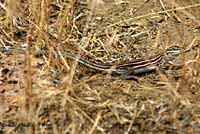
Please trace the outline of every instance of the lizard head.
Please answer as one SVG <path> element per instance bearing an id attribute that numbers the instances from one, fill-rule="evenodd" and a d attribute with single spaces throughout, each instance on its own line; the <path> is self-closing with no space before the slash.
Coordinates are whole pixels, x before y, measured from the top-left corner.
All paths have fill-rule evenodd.
<path id="1" fill-rule="evenodd" d="M 175 57 L 179 56 L 183 51 L 184 53 L 184 49 L 182 47 L 178 46 L 171 46 L 173 47 L 169 47 L 165 52 L 166 56 L 171 57 Z"/>
<path id="2" fill-rule="evenodd" d="M 164 55 L 164 59 L 167 61 L 172 61 L 176 59 L 177 59 L 177 56 L 178 58 L 180 54 L 184 52 L 184 49 L 182 47 L 178 46 L 174 46 L 167 48 L 165 51 Z"/>

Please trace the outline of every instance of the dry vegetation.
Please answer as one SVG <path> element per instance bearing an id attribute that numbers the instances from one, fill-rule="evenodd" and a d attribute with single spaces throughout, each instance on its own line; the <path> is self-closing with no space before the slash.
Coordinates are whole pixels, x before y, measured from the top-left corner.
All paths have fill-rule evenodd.
<path id="1" fill-rule="evenodd" d="M 87 134 L 130 134 L 161 133 L 174 134 L 179 133 L 184 134 L 200 133 L 200 51 L 199 47 L 200 43 L 200 4 L 198 0 L 86 0 L 27 0 L 0 0 L 0 49 L 11 48 L 17 49 L 24 46 L 35 50 L 47 50 L 49 54 L 41 55 L 37 55 L 27 52 L 24 54 L 15 53 L 11 54 L 0 53 L 0 133 L 44 133 Z M 186 54 L 182 54 L 178 62 L 183 63 L 184 67 L 177 69 L 171 69 L 138 76 L 136 80 L 124 80 L 117 76 L 106 75 L 101 73 L 79 65 L 75 62 L 68 59 L 61 52 L 70 51 L 79 55 L 85 59 L 98 63 L 117 63 L 131 60 L 144 59 L 159 52 L 164 49 L 173 45 L 178 45 L 186 48 L 192 45 L 192 50 Z"/>

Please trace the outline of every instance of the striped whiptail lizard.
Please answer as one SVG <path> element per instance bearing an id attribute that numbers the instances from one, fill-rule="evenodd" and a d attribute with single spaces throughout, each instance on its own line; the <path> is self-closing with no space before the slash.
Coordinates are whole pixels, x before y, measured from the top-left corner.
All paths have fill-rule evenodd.
<path id="1" fill-rule="evenodd" d="M 127 63 L 112 65 L 103 65 L 97 64 L 81 58 L 79 56 L 72 54 L 69 52 L 65 52 L 64 55 L 65 56 L 68 58 L 78 62 L 79 63 L 84 65 L 89 68 L 100 71 L 108 72 L 112 74 L 115 74 L 123 76 L 123 78 L 128 79 L 134 78 L 136 76 L 134 75 L 139 75 L 150 72 L 156 70 L 157 67 L 161 67 L 166 64 L 170 64 L 176 66 L 176 64 L 172 62 L 183 52 L 185 52 L 189 50 L 190 49 L 184 50 L 178 46 L 173 46 L 171 47 L 170 47 L 164 51 L 157 55 L 149 58 L 150 59 L 144 60 L 132 61 Z M 9 54 L 14 52 L 24 54 L 25 52 L 25 50 L 23 49 L 19 49 L 15 50 L 11 49 L 0 49 L 0 52 L 7 53 Z M 39 50 L 35 52 L 33 53 L 35 54 L 47 54 L 47 51 L 43 50 Z"/>

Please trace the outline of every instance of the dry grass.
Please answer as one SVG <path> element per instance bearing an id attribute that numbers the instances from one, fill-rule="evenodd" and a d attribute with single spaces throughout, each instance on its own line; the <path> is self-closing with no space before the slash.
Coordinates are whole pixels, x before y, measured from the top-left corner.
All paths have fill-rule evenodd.
<path id="1" fill-rule="evenodd" d="M 91 134 L 112 134 L 177 133 L 200 133 L 200 51 L 199 47 L 200 29 L 200 4 L 194 0 L 160 0 L 156 1 L 147 0 L 143 1 L 137 0 L 108 0 L 82 0 L 72 1 L 29 0 L 28 2 L 20 0 L 13 1 L 9 0 L 1 0 L 0 7 L 0 49 L 5 49 L 10 47 L 16 49 L 26 45 L 27 49 L 44 50 L 48 50 L 49 53 L 45 55 L 35 55 L 28 52 L 24 54 L 15 53 L 8 55 L 0 52 L 0 133 L 40 133 Z M 62 52 L 69 51 L 91 61 L 101 63 L 116 63 L 136 59 L 145 59 L 150 56 L 169 46 L 177 44 L 188 49 L 191 45 L 193 49 L 189 53 L 181 55 L 177 62 L 185 64 L 182 69 L 170 69 L 165 72 L 159 71 L 150 74 L 139 76 L 137 81 L 133 80 L 124 80 L 119 77 L 115 76 L 106 75 L 78 65 L 76 62 L 66 59 Z"/>

